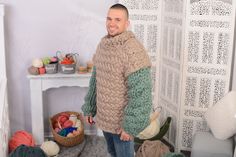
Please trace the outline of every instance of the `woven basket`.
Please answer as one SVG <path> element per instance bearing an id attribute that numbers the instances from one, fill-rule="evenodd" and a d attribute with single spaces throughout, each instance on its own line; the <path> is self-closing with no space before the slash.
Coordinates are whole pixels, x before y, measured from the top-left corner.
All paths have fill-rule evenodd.
<path id="1" fill-rule="evenodd" d="M 79 144 L 83 142 L 84 138 L 84 129 L 82 117 L 80 113 L 69 111 L 65 111 L 67 112 L 61 112 L 64 113 L 73 114 L 77 116 L 78 120 L 79 118 L 81 122 L 82 132 L 76 136 L 72 137 L 65 137 L 60 135 L 53 129 L 53 125 L 56 121 L 58 117 L 61 113 L 59 113 L 50 118 L 50 127 L 52 131 L 53 136 L 55 141 L 64 146 L 70 147 L 68 146 L 74 146 Z"/>

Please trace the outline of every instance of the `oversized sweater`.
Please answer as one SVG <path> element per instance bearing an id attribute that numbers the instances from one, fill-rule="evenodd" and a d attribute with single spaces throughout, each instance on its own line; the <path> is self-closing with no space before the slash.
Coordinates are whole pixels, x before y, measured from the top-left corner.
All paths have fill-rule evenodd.
<path id="1" fill-rule="evenodd" d="M 137 40 L 132 32 L 127 31 L 114 37 L 105 36 L 101 41 L 94 56 L 93 62 L 95 67 L 90 82 L 90 88 L 85 100 L 85 104 L 81 107 L 85 115 L 91 115 L 96 117 L 97 126 L 104 131 L 108 132 L 115 133 L 121 128 L 130 134 L 135 136 L 145 128 L 149 123 L 149 117 L 151 109 L 151 85 L 150 68 L 151 64 L 148 56 L 142 44 Z"/>

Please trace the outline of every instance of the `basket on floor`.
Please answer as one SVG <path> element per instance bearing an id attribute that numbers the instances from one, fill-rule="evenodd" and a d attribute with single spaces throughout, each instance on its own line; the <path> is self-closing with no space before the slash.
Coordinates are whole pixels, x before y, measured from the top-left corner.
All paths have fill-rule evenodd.
<path id="1" fill-rule="evenodd" d="M 74 146 L 79 144 L 83 142 L 84 138 L 84 128 L 83 124 L 82 115 L 80 113 L 69 111 L 65 111 L 67 112 L 62 112 L 57 114 L 50 118 L 50 127 L 52 131 L 53 136 L 55 141 L 64 146 Z M 79 118 L 81 122 L 82 131 L 77 135 L 72 137 L 65 137 L 60 135 L 54 130 L 53 125 L 57 120 L 58 116 L 62 113 L 73 114 L 77 116 L 78 120 Z"/>

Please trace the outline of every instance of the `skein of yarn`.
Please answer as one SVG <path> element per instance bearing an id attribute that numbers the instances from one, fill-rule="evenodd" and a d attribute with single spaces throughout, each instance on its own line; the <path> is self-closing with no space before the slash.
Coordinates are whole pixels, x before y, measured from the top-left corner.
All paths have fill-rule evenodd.
<path id="1" fill-rule="evenodd" d="M 22 130 L 15 132 L 13 136 L 10 138 L 9 143 L 9 148 L 10 152 L 14 150 L 19 146 L 23 144 L 27 146 L 35 146 L 35 140 L 34 140 L 32 135 L 26 131 Z"/>

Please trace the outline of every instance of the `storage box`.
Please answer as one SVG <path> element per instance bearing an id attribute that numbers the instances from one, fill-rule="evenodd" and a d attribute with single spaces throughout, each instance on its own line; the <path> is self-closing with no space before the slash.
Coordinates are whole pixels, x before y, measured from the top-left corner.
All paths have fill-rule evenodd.
<path id="1" fill-rule="evenodd" d="M 75 73 L 76 69 L 76 64 L 75 63 L 73 64 L 60 64 L 59 62 L 59 72 L 65 74 L 71 74 Z"/>
<path id="2" fill-rule="evenodd" d="M 51 74 L 57 73 L 58 69 L 58 63 L 55 63 L 51 64 L 47 64 L 45 65 L 46 73 Z"/>

